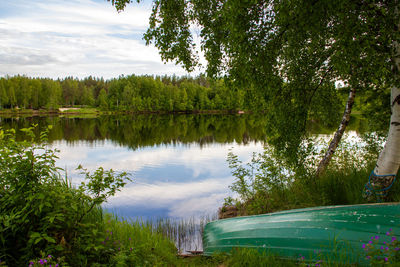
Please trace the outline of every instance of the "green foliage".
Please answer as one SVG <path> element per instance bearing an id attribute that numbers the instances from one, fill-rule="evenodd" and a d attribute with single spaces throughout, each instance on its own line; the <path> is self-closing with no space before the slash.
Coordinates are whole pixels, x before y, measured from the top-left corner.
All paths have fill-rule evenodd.
<path id="1" fill-rule="evenodd" d="M 18 110 L 23 109 L 42 109 L 53 110 L 61 106 L 97 107 L 104 111 L 110 110 L 115 111 L 144 112 L 189 112 L 210 110 L 233 111 L 244 109 L 250 109 L 251 105 L 259 102 L 258 98 L 250 100 L 245 88 L 230 90 L 224 80 L 212 81 L 201 76 L 196 78 L 186 77 L 170 77 L 166 76 L 160 77 L 129 75 L 106 81 L 90 77 L 80 80 L 68 77 L 63 80 L 37 79 L 19 76 L 0 78 L 0 109 L 11 109 L 18 106 Z"/>
<path id="2" fill-rule="evenodd" d="M 104 252 L 110 254 L 110 259 L 107 266 L 175 266 L 177 261 L 176 255 L 177 251 L 173 242 L 159 233 L 155 233 L 153 229 L 138 222 L 128 221 L 107 215 L 105 219 L 106 234 L 105 238 L 101 241 L 105 249 Z"/>
<path id="3" fill-rule="evenodd" d="M 367 143 L 363 145 L 356 143 L 345 142 L 338 148 L 337 153 L 332 160 L 331 165 L 323 176 L 315 180 L 314 171 L 322 152 L 319 148 L 324 147 L 325 142 L 312 139 L 304 143 L 300 154 L 303 155 L 298 162 L 289 161 L 278 153 L 273 148 L 266 146 L 264 153 L 254 154 L 252 160 L 245 165 L 231 152 L 228 157 L 229 165 L 236 180 L 231 187 L 232 191 L 238 194 L 239 198 L 235 200 L 229 199 L 225 205 L 236 204 L 242 214 L 259 214 L 288 209 L 329 205 L 361 204 L 366 202 L 362 195 L 365 181 L 373 167 L 383 143 Z M 387 201 L 399 201 L 400 186 L 396 183 L 389 193 Z M 364 140 L 371 140 L 370 136 L 366 136 Z M 372 138 L 376 142 L 376 136 Z"/>
<path id="4" fill-rule="evenodd" d="M 303 0 L 253 1 L 231 0 L 224 1 L 212 0 L 190 0 L 184 1 L 154 0 L 148 29 L 144 36 L 147 44 L 152 44 L 159 49 L 159 53 L 164 61 L 174 61 L 190 71 L 200 64 L 200 57 L 197 51 L 202 51 L 207 62 L 206 71 L 209 77 L 224 77 L 231 82 L 229 89 L 238 88 L 246 92 L 247 99 L 261 99 L 250 105 L 250 110 L 261 105 L 269 114 L 268 132 L 272 134 L 269 143 L 275 145 L 278 150 L 287 150 L 287 155 L 295 154 L 305 136 L 307 120 L 314 119 L 322 121 L 328 126 L 338 122 L 338 108 L 342 105 L 335 83 L 342 82 L 347 89 L 352 88 L 363 95 L 365 101 L 357 101 L 366 106 L 371 105 L 375 116 L 382 121 L 382 115 L 387 116 L 391 108 L 386 89 L 398 83 L 398 73 L 391 71 L 397 56 L 396 45 L 399 40 L 398 15 L 398 1 L 351 1 L 343 0 L 331 1 L 327 0 L 315 1 Z M 120 12 L 131 2 L 126 0 L 113 0 L 112 3 Z M 242 101 L 232 104 L 229 99 L 216 95 L 213 104 L 222 105 L 221 99 L 233 106 L 240 106 Z M 199 42 L 194 41 L 194 34 L 198 36 Z M 197 30 L 190 30 L 194 24 Z"/>
<path id="5" fill-rule="evenodd" d="M 16 141 L 14 130 L 5 131 L 0 130 L 0 186 L 0 258 L 6 261 L 10 266 L 23 265 L 31 259 L 39 256 L 40 251 L 45 251 L 51 255 L 64 256 L 67 262 L 73 266 L 83 266 L 101 255 L 97 240 L 103 236 L 103 230 L 102 210 L 97 207 L 104 202 L 108 196 L 111 196 L 124 185 L 123 179 L 126 179 L 126 174 L 115 174 L 111 171 L 98 170 L 93 174 L 86 173 L 87 182 L 76 188 L 72 187 L 67 181 L 61 178 L 60 169 L 55 166 L 56 150 L 49 149 L 46 142 L 48 131 L 42 132 L 40 136 L 40 143 L 36 143 L 33 127 L 21 130 L 31 139 L 27 141 Z"/>

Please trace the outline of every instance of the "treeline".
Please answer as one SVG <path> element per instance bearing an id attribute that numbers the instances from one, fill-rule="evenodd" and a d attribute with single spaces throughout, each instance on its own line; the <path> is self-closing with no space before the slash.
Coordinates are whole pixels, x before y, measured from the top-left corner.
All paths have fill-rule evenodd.
<path id="1" fill-rule="evenodd" d="M 55 80 L 44 78 L 31 78 L 23 76 L 19 76 L 0 78 L 0 109 L 12 109 L 16 108 L 29 109 L 56 109 L 62 106 L 67 107 L 76 106 L 97 107 L 102 110 L 143 112 L 162 111 L 170 112 L 212 110 L 239 110 L 257 107 L 265 108 L 265 103 L 262 97 L 256 95 L 255 91 L 250 88 L 242 89 L 229 88 L 223 80 L 211 80 L 203 76 L 199 76 L 195 78 L 190 77 L 162 76 L 132 76 L 121 76 L 116 79 L 107 80 L 89 77 L 80 80 L 72 77 Z"/>

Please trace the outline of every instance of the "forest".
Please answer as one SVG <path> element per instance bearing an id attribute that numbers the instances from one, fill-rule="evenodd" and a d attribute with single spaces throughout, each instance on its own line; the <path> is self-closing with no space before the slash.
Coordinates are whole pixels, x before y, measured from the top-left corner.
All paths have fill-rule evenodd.
<path id="1" fill-rule="evenodd" d="M 213 80 L 200 76 L 194 78 L 190 77 L 162 76 L 142 76 L 130 75 L 108 80 L 90 77 L 79 79 L 71 77 L 55 80 L 47 78 L 31 78 L 23 76 L 4 77 L 0 79 L 0 109 L 40 109 L 55 110 L 62 106 L 67 107 L 79 106 L 84 107 L 95 107 L 107 111 L 157 112 L 178 112 L 212 110 L 234 111 L 245 110 L 256 107 L 260 109 L 265 109 L 265 101 L 250 88 L 232 88 L 222 79 Z"/>

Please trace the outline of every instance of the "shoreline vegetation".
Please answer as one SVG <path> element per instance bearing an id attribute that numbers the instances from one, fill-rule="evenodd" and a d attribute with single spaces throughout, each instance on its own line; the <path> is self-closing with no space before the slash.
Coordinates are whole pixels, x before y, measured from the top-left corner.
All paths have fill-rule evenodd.
<path id="1" fill-rule="evenodd" d="M 199 224 L 189 221 L 174 221 L 161 219 L 146 223 L 119 218 L 102 210 L 101 205 L 108 197 L 116 193 L 125 183 L 125 174 L 99 169 L 92 173 L 82 172 L 88 182 L 79 187 L 73 187 L 64 177 L 62 170 L 55 168 L 56 150 L 46 150 L 45 145 L 50 132 L 31 128 L 22 130 L 29 140 L 19 141 L 21 134 L 11 130 L 0 129 L 0 196 L 0 266 L 108 266 L 309 266 L 344 266 L 327 260 L 321 255 L 299 255 L 299 259 L 281 259 L 276 255 L 263 254 L 251 249 L 235 250 L 228 255 L 201 256 L 182 258 L 177 255 L 193 237 L 198 240 L 205 222 Z M 222 80 L 212 81 L 201 76 L 196 78 L 156 77 L 134 75 L 106 81 L 90 77 L 82 80 L 71 78 L 60 80 L 29 78 L 22 76 L 0 78 L 0 117 L 49 116 L 91 118 L 103 115 L 144 114 L 256 114 L 267 110 L 266 102 L 259 92 L 251 88 L 241 89 L 230 88 L 228 82 Z M 373 141 L 377 138 L 366 135 L 367 145 L 362 149 L 344 143 L 337 152 L 325 174 L 318 179 L 314 177 L 313 171 L 322 151 L 317 148 L 327 146 L 312 139 L 301 147 L 295 158 L 289 158 L 266 145 L 264 153 L 254 156 L 249 164 L 241 163 L 233 153 L 228 156 L 228 162 L 235 180 L 230 189 L 238 195 L 237 199 L 227 198 L 221 213 L 233 208 L 236 215 L 250 215 L 297 208 L 329 205 L 366 203 L 361 191 L 382 145 Z M 386 201 L 400 201 L 400 187 L 396 182 Z M 368 251 L 372 264 L 381 263 L 383 252 L 370 253 L 372 249 Z M 396 249 L 386 261 L 396 264 L 400 257 Z M 361 117 L 363 113 L 361 106 L 356 112 Z"/>
<path id="2" fill-rule="evenodd" d="M 310 266 L 347 266 L 327 259 L 322 254 L 300 255 L 298 259 L 280 259 L 278 255 L 274 255 L 250 249 L 237 249 L 228 254 L 216 254 L 211 257 L 199 256 L 193 257 L 179 256 L 180 251 L 186 250 L 184 242 L 192 242 L 191 237 L 199 238 L 204 224 L 212 218 L 207 218 L 198 224 L 193 221 L 154 220 L 150 222 L 130 221 L 105 212 L 99 205 L 125 185 L 126 174 L 99 169 L 90 174 L 82 168 L 82 173 L 86 178 L 86 182 L 78 187 L 72 186 L 63 176 L 62 170 L 54 168 L 56 150 L 45 149 L 48 131 L 40 134 L 41 141 L 36 143 L 32 128 L 22 130 L 31 141 L 16 141 L 14 130 L 0 131 L 0 171 L 3 179 L 0 183 L 0 234 L 2 241 L 0 245 L 0 266 L 57 266 L 147 266 Z M 264 154 L 255 155 L 251 164 L 245 166 L 232 154 L 227 158 L 236 180 L 231 189 L 239 195 L 240 199 L 227 199 L 227 203 L 234 204 L 240 208 L 241 215 L 248 214 L 256 214 L 280 210 L 320 205 L 361 203 L 364 201 L 359 190 L 379 148 L 379 144 L 371 144 L 358 154 L 352 153 L 354 149 L 348 144 L 344 144 L 337 154 L 332 166 L 318 181 L 314 181 L 306 170 L 294 172 L 290 170 L 290 166 L 266 150 Z M 367 246 L 366 257 L 370 257 L 372 265 L 383 263 L 396 263 L 398 258 L 397 242 L 390 251 L 389 257 L 372 243 Z M 388 201 L 399 201 L 400 186 L 396 184 L 390 193 Z M 282 179 L 282 171 L 286 173 L 286 179 Z M 307 167 L 312 169 L 312 159 Z"/>
<path id="3" fill-rule="evenodd" d="M 212 80 L 203 76 L 194 77 L 158 76 L 141 76 L 131 75 L 109 80 L 90 77 L 79 79 L 71 77 L 55 80 L 43 78 L 34 78 L 19 76 L 0 78 L 0 110 L 4 113 L 14 112 L 21 113 L 54 113 L 61 107 L 62 109 L 70 107 L 69 112 L 78 112 L 75 107 L 81 107 L 80 112 L 91 113 L 95 112 L 114 113 L 126 112 L 143 113 L 165 113 L 234 112 L 249 110 L 266 110 L 266 104 L 265 99 L 251 88 L 234 88 L 229 82 L 222 79 Z"/>
<path id="4" fill-rule="evenodd" d="M 80 115 L 78 114 L 87 115 L 115 115 L 136 114 L 140 115 L 153 114 L 157 115 L 170 114 L 248 114 L 252 113 L 251 111 L 235 110 L 197 110 L 175 111 L 132 111 L 128 110 L 112 111 L 104 111 L 94 107 L 61 107 L 57 109 L 21 109 L 17 108 L 11 109 L 0 109 L 0 115 L 4 116 L 8 115 L 13 116 L 22 116 L 26 115 L 35 116 L 58 115 Z"/>

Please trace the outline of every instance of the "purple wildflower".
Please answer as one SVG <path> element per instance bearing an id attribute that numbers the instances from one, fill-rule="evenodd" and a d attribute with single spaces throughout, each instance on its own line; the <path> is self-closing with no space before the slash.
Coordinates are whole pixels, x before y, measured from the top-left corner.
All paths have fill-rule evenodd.
<path id="1" fill-rule="evenodd" d="M 375 238 L 377 241 L 380 237 L 379 236 L 375 236 Z"/>
<path id="2" fill-rule="evenodd" d="M 400 250 L 400 248 L 398 247 L 396 247 L 395 250 L 396 251 Z"/>
<path id="3" fill-rule="evenodd" d="M 372 239 L 371 241 L 370 239 L 369 244 L 373 244 Z"/>
<path id="4" fill-rule="evenodd" d="M 59 267 L 59 264 L 56 264 L 55 267 Z"/>
<path id="5" fill-rule="evenodd" d="M 381 246 L 380 249 L 383 250 L 384 248 L 385 247 Z"/>
<path id="6" fill-rule="evenodd" d="M 388 261 L 388 257 L 386 257 L 384 259 L 386 263 Z"/>
<path id="7" fill-rule="evenodd" d="M 50 259 L 52 258 L 52 255 L 50 255 L 46 256 Z"/>
<path id="8" fill-rule="evenodd" d="M 385 250 L 388 251 L 389 249 L 389 247 L 385 247 Z"/>
<path id="9" fill-rule="evenodd" d="M 370 256 L 365 257 L 369 260 L 370 258 L 371 260 L 371 256 Z"/>
<path id="10" fill-rule="evenodd" d="M 40 258 L 39 262 L 42 266 L 44 263 L 45 262 L 41 259 Z"/>
<path id="11" fill-rule="evenodd" d="M 392 243 L 393 242 L 397 240 L 397 238 L 396 237 L 392 237 L 391 241 L 392 239 Z"/>
<path id="12" fill-rule="evenodd" d="M 131 240 L 131 237 L 129 237 L 129 240 Z"/>
<path id="13" fill-rule="evenodd" d="M 386 232 L 386 236 L 387 234 L 389 237 L 390 233 L 391 232 Z"/>
<path id="14" fill-rule="evenodd" d="M 365 249 L 366 248 L 366 244 L 362 244 L 362 248 Z"/>

